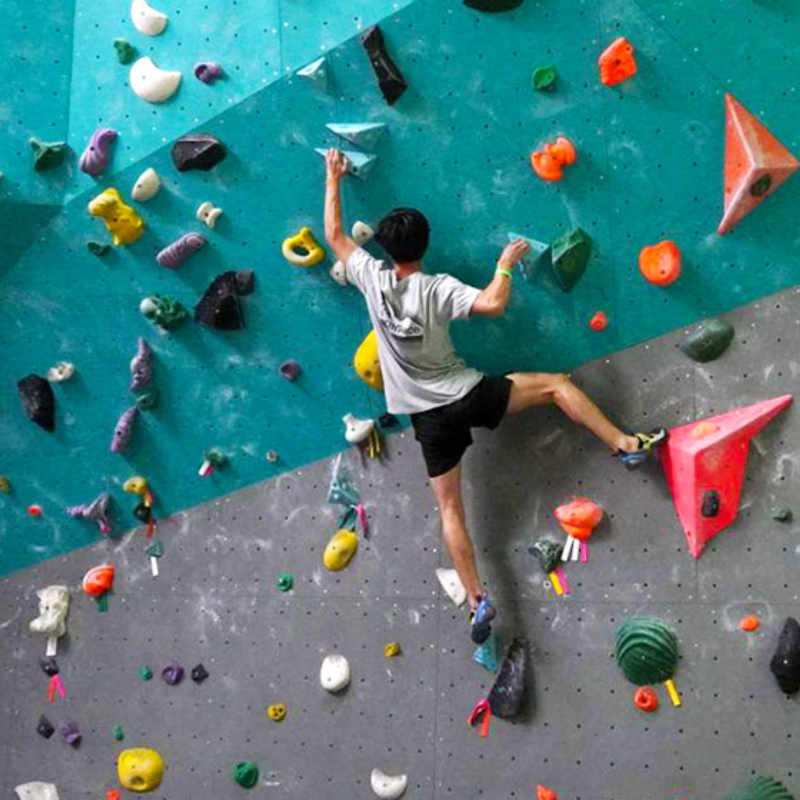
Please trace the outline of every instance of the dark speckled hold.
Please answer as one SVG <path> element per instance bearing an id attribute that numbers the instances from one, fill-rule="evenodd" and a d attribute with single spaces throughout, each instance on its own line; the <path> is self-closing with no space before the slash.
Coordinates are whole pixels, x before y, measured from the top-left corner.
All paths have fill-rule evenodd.
<path id="1" fill-rule="evenodd" d="M 51 677 L 60 673 L 60 671 L 55 658 L 50 657 L 41 660 L 40 665 L 45 674 Z"/>
<path id="2" fill-rule="evenodd" d="M 546 538 L 544 538 L 529 546 L 528 550 L 538 561 L 543 571 L 547 574 L 555 570 L 560 561 L 563 550 L 563 545 Z"/>
<path id="3" fill-rule="evenodd" d="M 191 669 L 191 678 L 195 683 L 199 684 L 206 680 L 209 676 L 209 673 L 201 662 Z"/>
<path id="4" fill-rule="evenodd" d="M 361 37 L 361 42 L 369 59 L 380 89 L 386 101 L 391 107 L 409 87 L 400 70 L 387 52 L 382 32 L 379 26 L 375 25 L 369 28 Z"/>
<path id="5" fill-rule="evenodd" d="M 226 154 L 226 149 L 220 140 L 210 134 L 204 133 L 193 133 L 180 137 L 173 145 L 171 151 L 173 161 L 177 169 L 182 172 L 192 170 L 208 171 L 225 158 Z"/>
<path id="6" fill-rule="evenodd" d="M 170 662 L 161 670 L 161 677 L 168 685 L 176 685 L 181 682 L 184 676 L 184 670 L 182 666 L 176 662 Z"/>
<path id="7" fill-rule="evenodd" d="M 53 432 L 55 428 L 55 398 L 49 382 L 43 377 L 32 374 L 18 381 L 17 385 L 24 412 L 29 419 L 48 432 Z"/>
<path id="8" fill-rule="evenodd" d="M 37 733 L 44 738 L 49 739 L 55 731 L 55 729 L 51 722 L 43 715 L 41 715 L 37 726 Z"/>

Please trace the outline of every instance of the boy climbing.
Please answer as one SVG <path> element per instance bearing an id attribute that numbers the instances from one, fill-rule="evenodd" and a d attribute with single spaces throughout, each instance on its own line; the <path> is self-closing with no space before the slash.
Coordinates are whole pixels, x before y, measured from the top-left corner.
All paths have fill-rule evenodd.
<path id="1" fill-rule="evenodd" d="M 347 170 L 347 161 L 338 150 L 329 150 L 326 156 L 325 233 L 327 242 L 345 268 L 347 281 L 363 294 L 377 339 L 388 412 L 410 415 L 441 515 L 444 544 L 468 594 L 472 640 L 480 644 L 488 638 L 496 611 L 481 587 L 472 542 L 465 523 L 461 484 L 461 458 L 472 442 L 472 427 L 496 428 L 505 417 L 533 406 L 554 403 L 574 421 L 585 426 L 610 448 L 628 468 L 636 468 L 665 437 L 665 431 L 625 434 L 609 421 L 598 408 L 565 374 L 515 372 L 502 376 L 485 375 L 465 365 L 456 355 L 449 334 L 450 322 L 476 316 L 501 317 L 509 301 L 514 266 L 529 249 L 521 238 L 507 245 L 500 256 L 492 279 L 484 289 L 473 288 L 446 274 L 430 275 L 422 272 L 422 261 L 429 242 L 429 224 L 419 210 L 396 208 L 380 221 L 374 238 L 391 258 L 390 266 L 374 258 L 344 233 L 341 220 L 340 182 Z"/>

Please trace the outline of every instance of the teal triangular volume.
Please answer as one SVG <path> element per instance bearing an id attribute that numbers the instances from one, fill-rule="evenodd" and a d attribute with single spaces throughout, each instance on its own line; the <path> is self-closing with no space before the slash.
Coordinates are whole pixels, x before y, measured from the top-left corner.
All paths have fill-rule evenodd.
<path id="1" fill-rule="evenodd" d="M 304 67 L 297 71 L 297 75 L 306 80 L 312 83 L 318 88 L 324 92 L 327 88 L 328 83 L 327 64 L 326 59 L 322 57 Z"/>
<path id="2" fill-rule="evenodd" d="M 349 165 L 348 172 L 358 178 L 365 179 L 372 170 L 378 158 L 376 155 L 362 153 L 355 151 L 342 151 L 343 155 L 347 158 Z M 324 157 L 328 151 L 323 148 L 315 148 L 315 151 Z"/>
<path id="3" fill-rule="evenodd" d="M 372 149 L 377 143 L 386 127 L 386 123 L 327 123 L 328 129 L 336 135 L 364 149 Z"/>
<path id="4" fill-rule="evenodd" d="M 519 238 L 524 239 L 529 245 L 531 249 L 527 255 L 523 257 L 522 261 L 517 263 L 517 267 L 521 275 L 527 280 L 532 280 L 541 267 L 550 265 L 551 252 L 551 248 L 549 244 L 538 241 L 514 232 L 508 232 L 508 238 L 509 242 Z"/>

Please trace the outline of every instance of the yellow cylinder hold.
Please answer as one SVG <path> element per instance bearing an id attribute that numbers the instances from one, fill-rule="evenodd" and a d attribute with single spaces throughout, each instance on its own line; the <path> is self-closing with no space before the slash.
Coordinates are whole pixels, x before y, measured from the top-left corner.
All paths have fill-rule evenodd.
<path id="1" fill-rule="evenodd" d="M 295 266 L 306 267 L 312 267 L 324 259 L 325 252 L 315 239 L 309 227 L 302 227 L 298 233 L 285 239 L 282 246 L 282 253 L 285 259 Z"/>
<path id="2" fill-rule="evenodd" d="M 373 329 L 365 338 L 357 349 L 353 361 L 354 368 L 359 377 L 372 388 L 381 391 L 383 390 L 383 381 L 378 352 L 378 342 L 376 333 Z"/>

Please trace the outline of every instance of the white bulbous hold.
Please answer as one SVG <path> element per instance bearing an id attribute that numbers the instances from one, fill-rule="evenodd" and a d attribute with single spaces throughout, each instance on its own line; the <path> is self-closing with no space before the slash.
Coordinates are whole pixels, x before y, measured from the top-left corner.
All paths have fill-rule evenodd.
<path id="1" fill-rule="evenodd" d="M 322 663 L 320 671 L 320 683 L 325 690 L 332 693 L 337 693 L 343 690 L 350 682 L 350 668 L 348 660 L 343 655 L 337 654 L 332 654 L 325 657 Z"/>
<path id="2" fill-rule="evenodd" d="M 37 591 L 37 596 L 39 600 L 39 617 L 31 621 L 29 627 L 32 632 L 41 633 L 49 637 L 58 638 L 62 637 L 66 631 L 65 621 L 69 607 L 69 594 L 68 587 L 64 585 L 52 585 Z"/>
<path id="3" fill-rule="evenodd" d="M 358 245 L 362 245 L 374 237 L 374 231 L 370 226 L 365 223 L 357 220 L 352 227 L 351 234 L 353 239 Z"/>
<path id="4" fill-rule="evenodd" d="M 152 7 L 144 0 L 133 0 L 130 9 L 131 19 L 135 27 L 139 32 L 149 36 L 156 36 L 161 34 L 167 26 L 168 20 L 168 16 Z"/>
<path id="5" fill-rule="evenodd" d="M 375 427 L 375 421 L 370 419 L 366 420 L 357 419 L 353 414 L 347 414 L 342 419 L 346 427 L 345 434 L 346 441 L 351 444 L 359 444 L 365 441 L 370 435 Z"/>
<path id="6" fill-rule="evenodd" d="M 162 184 L 160 177 L 153 167 L 146 169 L 138 178 L 132 189 L 132 199 L 138 202 L 146 202 L 154 197 L 160 189 Z"/>
<path id="7" fill-rule="evenodd" d="M 403 795 L 407 787 L 407 775 L 391 776 L 387 775 L 377 768 L 371 772 L 371 787 L 376 796 L 385 800 L 396 800 Z"/>
<path id="8" fill-rule="evenodd" d="M 467 598 L 467 593 L 465 588 L 455 569 L 437 568 L 436 573 L 438 579 L 443 589 L 446 593 L 457 606 L 463 605 Z"/>
<path id="9" fill-rule="evenodd" d="M 47 379 L 52 382 L 63 382 L 72 378 L 75 373 L 75 365 L 69 362 L 58 362 L 56 365 L 48 369 L 47 375 Z"/>
<path id="10" fill-rule="evenodd" d="M 15 788 L 15 792 L 20 800 L 60 800 L 56 786 L 50 783 L 35 781 L 19 785 Z"/>
<path id="11" fill-rule="evenodd" d="M 141 314 L 146 317 L 154 314 L 157 312 L 158 308 L 154 301 L 153 301 L 151 297 L 145 297 L 140 303 L 139 309 Z"/>
<path id="12" fill-rule="evenodd" d="M 222 209 L 216 207 L 210 202 L 207 201 L 202 203 L 197 209 L 196 216 L 198 220 L 206 224 L 209 229 L 214 229 L 217 221 L 223 213 Z"/>
<path id="13" fill-rule="evenodd" d="M 341 261 L 336 261 L 330 269 L 329 272 L 334 281 L 343 286 L 347 285 L 345 266 Z"/>
<path id="14" fill-rule="evenodd" d="M 149 56 L 138 59 L 132 66 L 129 75 L 129 83 L 136 95 L 147 102 L 156 103 L 164 102 L 174 95 L 180 84 L 182 76 L 180 72 L 159 69 Z"/>

